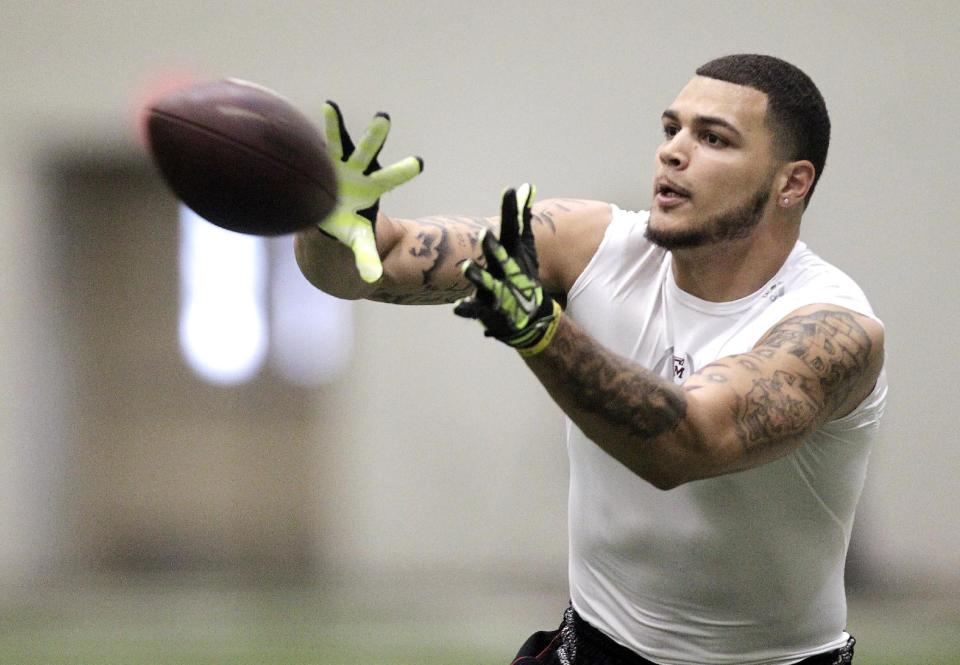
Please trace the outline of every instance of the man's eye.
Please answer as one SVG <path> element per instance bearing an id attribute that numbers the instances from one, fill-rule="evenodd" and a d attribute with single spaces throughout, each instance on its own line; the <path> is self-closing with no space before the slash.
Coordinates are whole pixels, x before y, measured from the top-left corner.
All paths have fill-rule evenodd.
<path id="1" fill-rule="evenodd" d="M 720 136 L 712 132 L 707 132 L 705 135 L 705 140 L 709 145 L 718 147 L 726 145 L 728 143 Z"/>
<path id="2" fill-rule="evenodd" d="M 673 125 L 667 125 L 663 127 L 664 134 L 667 138 L 671 138 L 675 136 L 679 132 L 679 128 Z"/>

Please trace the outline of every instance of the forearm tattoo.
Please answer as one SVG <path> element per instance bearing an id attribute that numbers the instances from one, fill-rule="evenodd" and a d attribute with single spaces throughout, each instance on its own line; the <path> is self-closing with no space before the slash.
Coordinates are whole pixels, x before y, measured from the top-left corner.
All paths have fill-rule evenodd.
<path id="1" fill-rule="evenodd" d="M 478 239 L 481 232 L 491 226 L 487 218 L 462 216 L 434 216 L 413 220 L 395 220 L 404 229 L 404 246 L 400 249 L 408 256 L 404 260 L 413 262 L 413 271 L 419 271 L 421 277 L 418 283 L 411 283 L 403 290 L 379 288 L 369 297 L 373 300 L 395 304 L 437 304 L 448 303 L 470 294 L 473 288 L 471 283 L 460 274 L 458 264 L 469 257 L 482 262 Z"/>
<path id="2" fill-rule="evenodd" d="M 472 259 L 483 265 L 483 257 L 479 245 L 479 235 L 484 229 L 496 228 L 498 219 L 470 216 L 443 215 L 426 217 L 413 220 L 398 219 L 394 220 L 403 230 L 402 250 L 404 262 L 412 262 L 412 271 L 419 274 L 419 279 L 400 286 L 380 287 L 371 294 L 370 299 L 393 304 L 436 304 L 449 303 L 471 294 L 475 287 L 460 274 L 459 264 L 468 259 Z M 556 215 L 570 210 L 584 202 L 559 198 L 537 207 L 532 217 L 534 233 L 556 234 Z"/>
<path id="3" fill-rule="evenodd" d="M 628 436 L 649 439 L 674 429 L 686 416 L 687 400 L 680 389 L 672 383 L 642 367 L 611 352 L 598 343 L 577 326 L 564 317 L 551 344 L 535 358 L 549 368 L 552 379 L 547 387 L 577 410 L 596 415 L 608 423 L 623 428 Z"/>

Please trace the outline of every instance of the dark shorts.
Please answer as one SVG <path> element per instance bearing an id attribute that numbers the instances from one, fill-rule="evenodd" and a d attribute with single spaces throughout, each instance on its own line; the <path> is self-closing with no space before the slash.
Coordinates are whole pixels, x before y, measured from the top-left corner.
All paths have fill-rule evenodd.
<path id="1" fill-rule="evenodd" d="M 613 641 L 581 618 L 570 606 L 566 611 L 559 630 L 534 633 L 523 645 L 511 665 L 656 665 L 633 651 Z M 853 660 L 855 640 L 852 636 L 844 647 L 828 653 L 819 654 L 801 661 L 796 665 L 849 665 Z"/>

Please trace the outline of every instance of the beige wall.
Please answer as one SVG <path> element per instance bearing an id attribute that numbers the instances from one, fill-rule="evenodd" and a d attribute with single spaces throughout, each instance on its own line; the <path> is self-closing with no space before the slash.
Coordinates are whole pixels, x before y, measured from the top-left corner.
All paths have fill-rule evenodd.
<path id="1" fill-rule="evenodd" d="M 865 548 L 874 564 L 898 583 L 960 586 L 959 445 L 954 413 L 959 402 L 950 379 L 960 360 L 953 338 L 960 298 L 954 254 L 960 245 L 955 178 L 958 149 L 956 79 L 958 6 L 950 2 L 620 2 L 614 3 L 414 2 L 31 2 L 8 0 L 0 8 L 0 223 L 4 231 L 0 254 L 0 460 L 0 578 L 17 579 L 48 567 L 64 545 L 61 519 L 69 435 L 62 417 L 70 397 L 59 372 L 66 349 L 50 321 L 61 293 L 51 293 L 50 227 L 40 199 L 41 165 L 51 150 L 99 151 L 127 145 L 127 112 L 134 91 L 158 69 L 192 70 L 209 77 L 239 75 L 279 89 L 315 118 L 324 98 L 337 98 L 355 130 L 376 110 L 389 110 L 395 121 L 386 159 L 418 153 L 427 159 L 424 176 L 387 199 L 393 213 L 491 212 L 502 186 L 532 178 L 545 196 L 590 196 L 634 207 L 646 206 L 659 114 L 698 64 L 721 53 L 766 51 L 796 62 L 817 80 L 832 112 L 834 139 L 826 174 L 805 221 L 805 239 L 861 281 L 888 326 L 891 401 L 883 437 L 874 456 L 862 511 Z M 433 567 L 562 576 L 565 466 L 559 414 L 515 359 L 444 309 L 416 310 L 362 304 L 357 307 L 358 357 L 332 397 L 342 408 L 317 414 L 316 499 L 325 516 L 317 547 L 328 560 L 354 571 L 395 572 Z"/>

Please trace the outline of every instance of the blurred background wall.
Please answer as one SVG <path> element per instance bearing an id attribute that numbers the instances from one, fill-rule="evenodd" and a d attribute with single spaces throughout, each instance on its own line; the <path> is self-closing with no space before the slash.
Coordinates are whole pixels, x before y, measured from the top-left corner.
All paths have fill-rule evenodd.
<path id="1" fill-rule="evenodd" d="M 827 100 L 835 130 L 825 175 L 803 224 L 805 240 L 860 281 L 887 325 L 890 407 L 872 462 L 854 539 L 858 580 L 903 594 L 960 589 L 960 451 L 953 380 L 960 358 L 954 338 L 960 300 L 957 215 L 958 95 L 954 74 L 960 6 L 947 2 L 305 2 L 4 2 L 0 6 L 0 395 L 0 582 L 35 581 L 77 571 L 216 569 L 271 575 L 350 580 L 467 577 L 564 585 L 566 460 L 561 415 L 515 357 L 443 307 L 404 308 L 358 302 L 350 310 L 353 351 L 347 370 L 321 387 L 302 388 L 285 381 L 268 365 L 248 383 L 232 388 L 210 386 L 190 372 L 177 345 L 177 210 L 136 145 L 133 113 L 145 90 L 162 77 L 243 77 L 279 90 L 317 121 L 322 100 L 336 99 L 355 133 L 376 110 L 388 110 L 395 121 L 385 160 L 420 153 L 426 160 L 425 174 L 387 199 L 383 208 L 396 215 L 494 212 L 502 187 L 532 179 L 542 196 L 592 197 L 635 208 L 647 207 L 661 112 L 702 62 L 729 52 L 766 52 L 791 60 L 813 76 Z"/>

